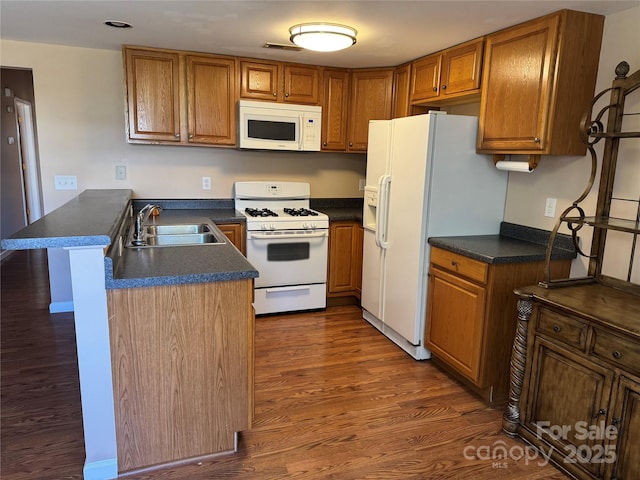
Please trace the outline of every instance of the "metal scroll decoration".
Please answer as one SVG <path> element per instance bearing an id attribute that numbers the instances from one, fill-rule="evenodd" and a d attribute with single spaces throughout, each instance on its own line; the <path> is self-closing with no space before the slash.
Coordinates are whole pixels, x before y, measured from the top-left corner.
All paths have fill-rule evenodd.
<path id="1" fill-rule="evenodd" d="M 579 205 L 589 194 L 595 182 L 598 164 L 597 156 L 594 146 L 604 138 L 635 136 L 639 134 L 624 134 L 608 132 L 604 125 L 603 119 L 611 110 L 620 108 L 620 104 L 613 99 L 621 97 L 613 91 L 620 91 L 622 87 L 614 86 L 604 90 L 594 97 L 588 110 L 581 119 L 580 128 L 581 139 L 586 145 L 591 158 L 591 172 L 586 186 L 582 194 L 566 209 L 559 216 L 553 229 L 547 246 L 545 260 L 545 280 L 540 286 L 549 287 L 552 282 L 550 269 L 553 246 L 559 228 L 562 223 L 566 223 L 570 231 L 575 249 L 582 256 L 589 259 L 597 258 L 597 255 L 589 255 L 583 252 L 579 245 L 577 234 L 583 226 L 588 224 L 584 210 Z M 623 61 L 615 68 L 616 80 L 625 79 L 630 71 L 629 63 Z M 609 103 L 603 107 L 593 116 L 595 105 L 603 96 L 612 91 Z"/>

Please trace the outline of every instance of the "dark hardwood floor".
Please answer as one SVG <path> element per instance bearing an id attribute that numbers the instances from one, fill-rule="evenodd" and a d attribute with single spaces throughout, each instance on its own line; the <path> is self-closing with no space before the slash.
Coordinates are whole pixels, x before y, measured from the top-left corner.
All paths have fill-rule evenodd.
<path id="1" fill-rule="evenodd" d="M 238 453 L 198 464 L 127 477 L 138 480 L 147 478 L 203 480 L 224 478 L 249 479 L 560 479 L 567 478 L 551 466 L 540 466 L 543 457 L 515 459 L 532 451 L 523 443 L 500 433 L 502 409 L 488 406 L 428 361 L 416 362 L 362 320 L 360 310 L 353 306 L 330 308 L 322 312 L 261 317 L 256 320 L 256 359 L 255 418 L 253 430 L 240 433 Z M 50 315 L 45 251 L 15 252 L 1 267 L 1 437 L 2 459 L 0 475 L 3 480 L 82 478 L 84 451 L 73 320 L 71 313 Z M 505 450 L 512 452 L 504 459 L 490 457 Z"/>

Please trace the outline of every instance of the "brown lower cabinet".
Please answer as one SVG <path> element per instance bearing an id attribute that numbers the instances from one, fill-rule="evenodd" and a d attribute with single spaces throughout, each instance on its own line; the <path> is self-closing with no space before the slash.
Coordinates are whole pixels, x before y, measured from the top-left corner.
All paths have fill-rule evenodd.
<path id="1" fill-rule="evenodd" d="M 573 477 L 580 479 L 607 479 L 628 480 L 640 478 L 640 332 L 638 328 L 640 317 L 640 297 L 597 284 L 551 289 L 528 287 L 518 289 L 520 317 L 514 350 L 514 365 L 521 366 L 512 372 L 512 384 L 521 385 L 521 396 L 517 389 L 512 392 L 508 412 L 505 416 L 505 430 L 510 433 L 517 433 Z"/>
<path id="2" fill-rule="evenodd" d="M 467 384 L 489 402 L 501 402 L 507 399 L 509 384 L 509 362 L 516 324 L 516 299 L 512 292 L 518 286 L 534 283 L 544 278 L 544 262 L 489 264 L 433 246 L 431 250 L 425 339 L 435 360 Z M 553 268 L 562 279 L 569 274 L 570 260 L 554 261 Z"/>
<path id="3" fill-rule="evenodd" d="M 118 473 L 234 450 L 236 432 L 251 428 L 253 409 L 253 351 L 254 317 L 252 305 L 253 284 L 250 279 L 207 283 L 107 290 L 112 365 L 118 465 Z"/>
<path id="4" fill-rule="evenodd" d="M 331 222 L 329 236 L 327 297 L 335 297 L 354 296 L 360 299 L 362 280 L 362 262 L 363 228 L 360 222 L 350 221 Z"/>
<path id="5" fill-rule="evenodd" d="M 216 225 L 243 255 L 246 255 L 246 229 L 245 224 L 241 223 L 216 223 Z"/>

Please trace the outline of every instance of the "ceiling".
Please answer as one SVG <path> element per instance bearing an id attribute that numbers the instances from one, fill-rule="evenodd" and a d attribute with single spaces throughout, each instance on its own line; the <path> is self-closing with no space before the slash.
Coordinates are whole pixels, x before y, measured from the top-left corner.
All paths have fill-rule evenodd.
<path id="1" fill-rule="evenodd" d="M 5 39 L 115 50 L 126 44 L 215 53 L 330 66 L 359 68 L 397 65 L 424 55 L 563 8 L 567 8 L 606 15 L 622 11 L 639 5 L 639 1 L 595 0 L 520 1 L 516 0 L 484 1 L 435 1 L 319 1 L 315 0 L 269 1 L 115 0 L 76 0 L 70 1 L 0 0 L 0 37 Z M 323 53 L 306 51 L 295 52 L 262 48 L 265 42 L 289 44 L 288 30 L 291 25 L 310 21 L 323 21 L 347 24 L 358 29 L 357 45 L 341 52 Z M 133 24 L 133 29 L 117 29 L 103 25 L 106 20 L 124 21 Z"/>

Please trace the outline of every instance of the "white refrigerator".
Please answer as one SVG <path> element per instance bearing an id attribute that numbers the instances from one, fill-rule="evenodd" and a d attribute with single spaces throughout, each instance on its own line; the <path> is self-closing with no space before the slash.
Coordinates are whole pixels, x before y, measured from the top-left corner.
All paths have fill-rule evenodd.
<path id="1" fill-rule="evenodd" d="M 430 359 L 430 353 L 425 347 L 425 332 L 429 252 L 428 238 L 434 236 L 497 234 L 503 218 L 507 186 L 507 172 L 496 169 L 490 156 L 476 154 L 475 149 L 478 121 L 476 117 L 430 112 L 429 114 L 386 120 L 372 120 L 369 125 L 366 181 L 363 218 L 364 233 L 362 295 L 363 317 L 415 359 Z"/>

